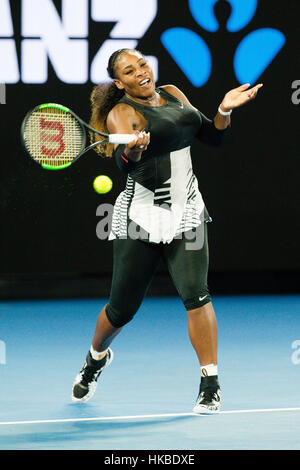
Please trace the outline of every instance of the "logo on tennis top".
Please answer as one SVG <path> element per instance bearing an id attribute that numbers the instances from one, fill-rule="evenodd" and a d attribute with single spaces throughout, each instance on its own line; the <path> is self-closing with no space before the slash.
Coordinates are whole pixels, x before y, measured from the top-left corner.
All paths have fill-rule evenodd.
<path id="1" fill-rule="evenodd" d="M 212 60 L 210 50 L 203 38 L 197 33 L 187 28 L 181 27 L 175 27 L 165 30 L 161 36 L 161 42 L 193 86 L 202 87 L 210 78 L 212 67 Z M 261 28 L 248 33 L 238 45 L 235 51 L 233 61 L 234 70 L 237 80 L 241 83 L 255 83 L 284 46 L 286 39 L 282 32 L 273 28 Z M 249 24 L 255 14 L 257 7 L 257 0 L 227 0 L 231 8 L 231 13 L 226 25 L 227 33 L 234 33 L 242 29 Z M 219 25 L 214 13 L 214 8 L 219 0 L 189 0 L 189 7 L 192 15 L 200 27 L 210 33 L 217 33 Z"/>

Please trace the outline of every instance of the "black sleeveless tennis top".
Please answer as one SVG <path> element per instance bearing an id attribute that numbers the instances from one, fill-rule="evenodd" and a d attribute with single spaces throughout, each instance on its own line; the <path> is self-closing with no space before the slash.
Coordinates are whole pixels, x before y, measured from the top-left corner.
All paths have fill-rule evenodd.
<path id="1" fill-rule="evenodd" d="M 147 123 L 145 131 L 150 133 L 150 143 L 139 162 L 129 162 L 130 168 L 128 174 L 126 188 L 117 198 L 114 208 L 111 233 L 109 239 L 124 237 L 139 238 L 145 241 L 156 243 L 169 243 L 181 233 L 191 229 L 210 219 L 205 207 L 192 166 L 190 148 L 195 138 L 201 131 L 204 121 L 209 121 L 202 113 L 194 110 L 161 88 L 156 88 L 157 92 L 166 99 L 166 104 L 159 107 L 143 105 L 124 96 L 118 103 L 125 103 L 131 106 L 144 116 Z M 117 162 L 122 171 L 126 171 L 126 161 Z"/>
<path id="2" fill-rule="evenodd" d="M 143 105 L 129 99 L 125 95 L 118 103 L 125 103 L 131 106 L 142 114 L 145 118 L 147 122 L 145 131 L 150 132 L 151 140 L 147 150 L 142 155 L 143 161 L 149 158 L 169 153 L 191 145 L 201 126 L 201 118 L 199 113 L 195 111 L 172 95 L 171 95 L 161 88 L 155 90 L 166 100 L 166 104 L 158 107 Z"/>

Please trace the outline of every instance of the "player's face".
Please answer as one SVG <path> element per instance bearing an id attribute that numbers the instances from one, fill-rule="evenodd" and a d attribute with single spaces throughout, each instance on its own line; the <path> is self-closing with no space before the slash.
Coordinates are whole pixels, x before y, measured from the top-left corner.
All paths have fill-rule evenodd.
<path id="1" fill-rule="evenodd" d="M 115 64 L 115 73 L 117 77 L 114 81 L 116 85 L 119 89 L 124 89 L 125 92 L 132 97 L 145 98 L 151 97 L 155 91 L 155 86 L 152 69 L 148 64 L 145 58 L 139 53 L 135 51 L 131 51 L 129 52 L 124 52 L 118 59 Z"/>

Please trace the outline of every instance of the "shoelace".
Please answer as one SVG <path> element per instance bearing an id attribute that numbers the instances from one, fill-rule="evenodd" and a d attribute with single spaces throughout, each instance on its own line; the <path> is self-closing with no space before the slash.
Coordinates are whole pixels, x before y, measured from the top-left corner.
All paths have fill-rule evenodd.
<path id="1" fill-rule="evenodd" d="M 81 381 L 85 384 L 83 385 L 87 385 L 94 380 L 98 379 L 97 374 L 99 373 L 99 369 L 86 365 L 84 368 L 83 372 L 82 379 Z"/>
<path id="2" fill-rule="evenodd" d="M 203 390 L 200 395 L 200 401 L 202 402 L 206 402 L 210 403 L 214 400 L 219 401 L 219 398 L 217 392 L 215 388 L 213 389 L 208 388 L 204 390 Z"/>

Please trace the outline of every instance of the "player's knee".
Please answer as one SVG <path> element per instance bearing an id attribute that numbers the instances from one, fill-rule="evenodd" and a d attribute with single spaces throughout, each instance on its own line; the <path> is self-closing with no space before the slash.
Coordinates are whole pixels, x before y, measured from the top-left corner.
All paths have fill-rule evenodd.
<path id="1" fill-rule="evenodd" d="M 107 303 L 105 311 L 106 311 L 106 315 L 109 321 L 112 325 L 112 326 L 116 328 L 120 328 L 122 327 L 131 321 L 134 316 L 136 312 L 136 310 L 129 310 L 125 309 L 115 308 L 109 303 Z"/>

